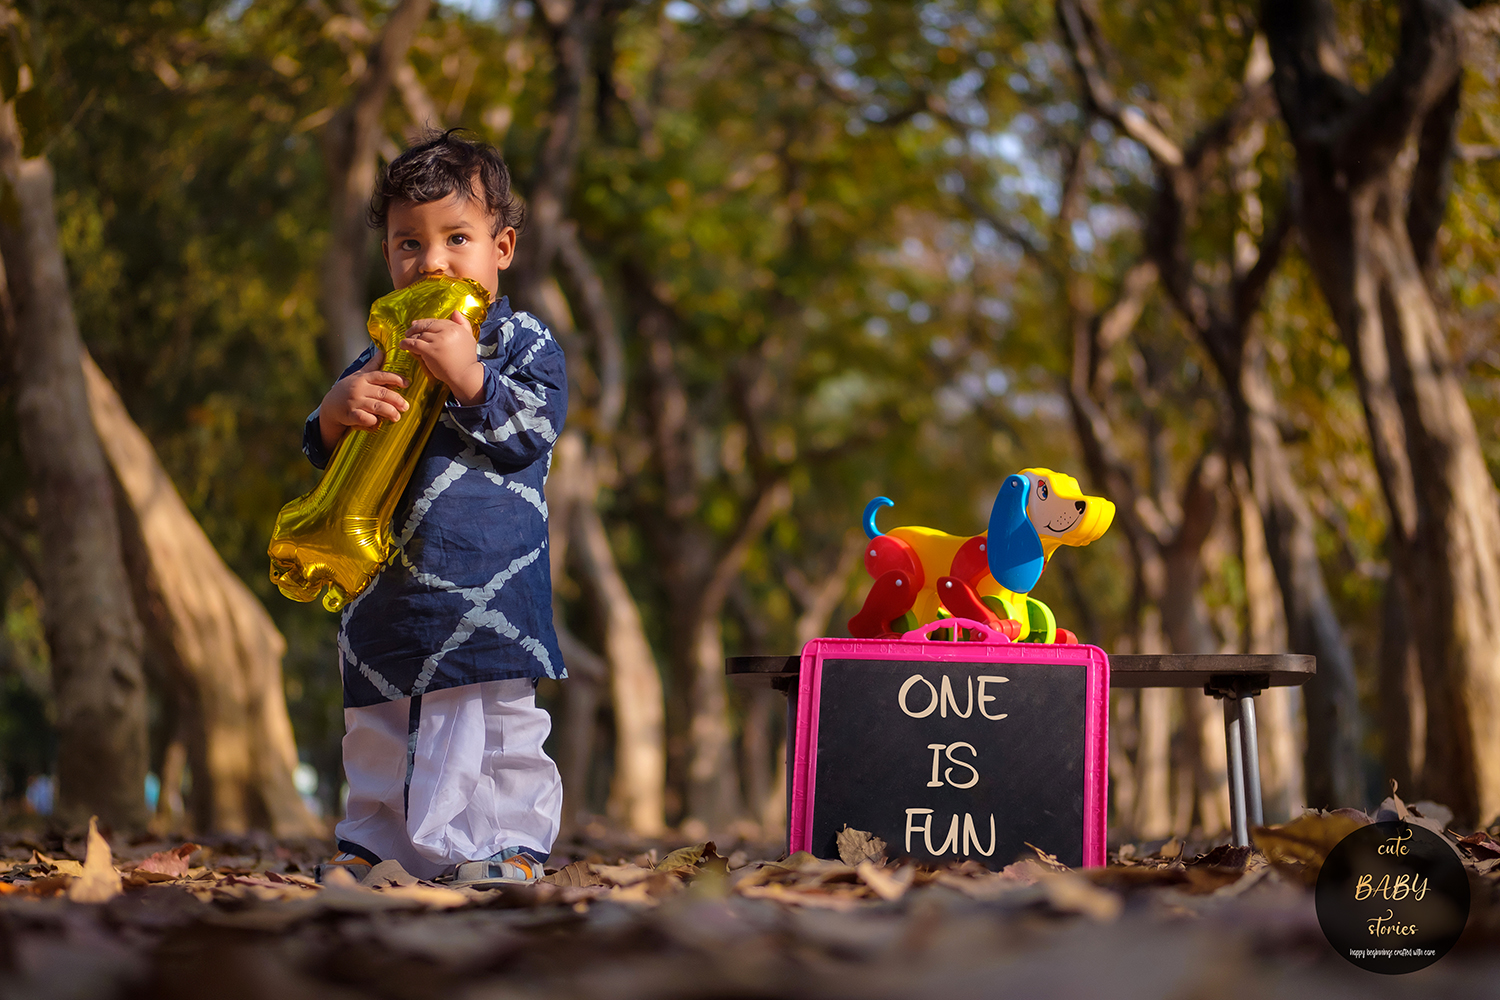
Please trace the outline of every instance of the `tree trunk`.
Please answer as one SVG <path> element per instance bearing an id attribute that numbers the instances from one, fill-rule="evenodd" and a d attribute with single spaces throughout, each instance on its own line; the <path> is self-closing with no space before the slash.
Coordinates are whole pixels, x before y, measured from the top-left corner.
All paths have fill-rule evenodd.
<path id="1" fill-rule="evenodd" d="M 1422 787 L 1424 782 L 1427 722 L 1425 696 L 1422 684 L 1419 645 L 1407 622 L 1408 606 L 1401 596 L 1399 581 L 1393 577 L 1387 580 L 1381 608 L 1382 627 L 1379 652 L 1380 717 L 1383 742 L 1382 760 L 1386 777 L 1409 790 Z"/>
<path id="2" fill-rule="evenodd" d="M 1500 504 L 1480 449 L 1476 429 L 1422 265 L 1447 196 L 1441 165 L 1450 154 L 1469 15 L 1450 0 L 1407 0 L 1402 4 L 1400 45 L 1388 75 L 1361 93 L 1339 65 L 1335 15 L 1327 2 L 1266 0 L 1262 17 L 1275 61 L 1276 92 L 1297 153 L 1303 232 L 1310 262 L 1351 358 L 1391 519 L 1392 562 L 1411 621 L 1421 623 L 1420 663 L 1427 707 L 1426 766 L 1420 793 L 1450 805 L 1461 823 L 1483 823 L 1500 811 Z M 1407 168 L 1400 154 L 1416 148 L 1416 169 Z M 1412 220 L 1425 243 L 1414 247 Z"/>
<path id="3" fill-rule="evenodd" d="M 82 363 L 83 349 L 72 307 L 53 201 L 53 173 L 45 157 L 23 159 L 13 103 L 0 105 L 0 166 L 14 199 L 0 231 L 6 282 L 3 309 L 5 355 L 11 359 L 17 428 L 31 488 L 36 498 L 41 550 L 38 582 L 43 596 L 43 617 L 51 658 L 59 743 L 56 819 L 68 828 L 85 824 L 92 813 L 119 832 L 142 830 L 148 821 L 143 785 L 148 765 L 146 684 L 142 664 L 142 635 L 124 566 L 108 466 L 89 415 Z"/>
<path id="4" fill-rule="evenodd" d="M 1317 657 L 1317 675 L 1303 688 L 1308 734 L 1304 765 L 1306 793 L 1309 803 L 1320 808 L 1365 805 L 1360 756 L 1361 730 L 1357 684 L 1353 659 L 1330 600 L 1317 550 L 1314 516 L 1292 473 L 1276 417 L 1278 410 L 1259 335 L 1251 329 L 1246 337 L 1235 402 L 1237 438 L 1241 442 L 1268 554 L 1280 586 L 1288 649 Z"/>
<path id="5" fill-rule="evenodd" d="M 602 0 L 544 0 L 539 6 L 541 27 L 546 31 L 553 59 L 553 92 L 548 103 L 547 125 L 536 156 L 528 194 L 526 239 L 521 242 L 510 274 L 520 308 L 534 311 L 550 322 L 543 303 L 542 288 L 549 277 L 562 240 L 568 199 L 576 166 L 583 109 L 583 89 L 589 73 L 590 54 L 603 7 Z"/>
<path id="6" fill-rule="evenodd" d="M 567 454 L 576 448 L 580 465 L 580 499 L 574 511 L 574 548 L 604 634 L 604 653 L 609 666 L 610 693 L 615 712 L 615 775 L 611 787 L 610 812 L 622 818 L 633 832 L 648 836 L 660 835 L 664 827 L 665 757 L 664 693 L 660 674 L 646 635 L 638 606 L 617 566 L 604 524 L 596 508 L 598 489 L 592 468 L 584 465 L 582 440 L 564 435 L 558 447 Z"/>
<path id="7" fill-rule="evenodd" d="M 1219 651 L 1202 591 L 1205 547 L 1218 521 L 1219 495 L 1225 483 L 1225 462 L 1216 454 L 1208 454 L 1192 471 L 1181 502 L 1182 520 L 1164 554 L 1165 586 L 1161 601 L 1163 623 L 1174 653 L 1203 654 Z M 1215 836 L 1228 826 L 1227 752 L 1224 741 L 1222 710 L 1216 700 L 1194 689 L 1182 692 L 1181 753 L 1177 755 L 1178 806 L 1174 810 L 1172 832 L 1185 836 L 1194 828 L 1194 816 L 1204 836 Z"/>
<path id="8" fill-rule="evenodd" d="M 1301 701 L 1294 688 L 1271 688 L 1259 695 L 1256 708 L 1261 756 L 1262 796 L 1267 822 L 1280 822 L 1299 814 L 1306 805 L 1302 742 L 1299 736 L 1298 713 Z M 1240 519 L 1241 558 L 1244 569 L 1246 600 L 1246 631 L 1244 649 L 1246 653 L 1273 653 L 1288 649 L 1283 606 L 1274 570 L 1266 546 L 1266 533 L 1255 498 L 1250 491 L 1248 474 L 1242 465 L 1234 472 Z"/>
<path id="9" fill-rule="evenodd" d="M 1109 786 L 1113 816 L 1110 826 L 1120 830 L 1123 839 L 1128 840 L 1138 836 L 1134 827 L 1135 810 L 1138 797 L 1133 758 L 1139 747 L 1138 711 L 1139 703 L 1138 692 L 1126 689 L 1112 691 L 1110 695 L 1109 752 Z"/>
<path id="10" fill-rule="evenodd" d="M 609 671 L 607 663 L 578 639 L 559 621 L 556 627 L 560 650 L 569 672 L 568 682 L 565 688 L 561 723 L 558 727 L 558 745 L 557 762 L 562 782 L 564 798 L 558 842 L 570 840 L 587 819 L 599 722 L 598 717 L 602 691 Z"/>
<path id="11" fill-rule="evenodd" d="M 350 103 L 339 110 L 329 122 L 323 136 L 325 162 L 329 179 L 331 209 L 328 247 L 322 265 L 320 301 L 326 327 L 324 347 L 326 365 L 336 373 L 368 346 L 366 285 L 371 237 L 367 215 L 376 177 L 376 156 L 382 134 L 380 119 L 398 70 L 406 64 L 407 52 L 431 6 L 431 0 L 401 0 L 388 16 L 379 38 L 369 48 Z"/>
<path id="12" fill-rule="evenodd" d="M 1240 95 L 1218 119 L 1201 129 L 1191 143 L 1179 146 L 1154 122 L 1117 99 L 1095 48 L 1096 29 L 1085 8 L 1074 0 L 1058 3 L 1059 17 L 1091 106 L 1147 150 L 1157 171 L 1157 196 L 1146 225 L 1148 252 L 1158 269 L 1171 301 L 1207 348 L 1228 393 L 1234 426 L 1227 442 L 1234 461 L 1245 463 L 1262 507 L 1262 519 L 1286 606 L 1292 649 L 1319 657 L 1319 674 L 1309 687 L 1307 780 L 1316 795 L 1332 803 L 1361 801 L 1358 708 L 1352 659 L 1328 598 L 1314 544 L 1311 515 L 1291 475 L 1275 422 L 1275 401 L 1253 329 L 1265 285 L 1279 261 L 1288 229 L 1286 218 L 1260 232 L 1262 217 L 1255 160 L 1264 144 L 1263 118 L 1271 114 L 1268 80 L 1274 71 L 1266 43 L 1258 37 L 1250 44 Z M 1219 164 L 1228 159 L 1230 182 L 1241 202 L 1241 225 L 1228 260 L 1194 261 L 1187 229 Z M 1204 286 L 1198 273 L 1230 275 L 1223 287 Z"/>
<path id="13" fill-rule="evenodd" d="M 1135 784 L 1137 790 L 1133 826 L 1137 837 L 1148 840 L 1163 838 L 1172 832 L 1172 813 L 1170 791 L 1170 763 L 1172 708 L 1178 692 L 1169 688 L 1145 688 L 1140 691 L 1139 726 L 1140 734 L 1137 747 Z"/>
<path id="14" fill-rule="evenodd" d="M 292 782 L 298 755 L 285 701 L 281 665 L 286 643 L 257 598 L 224 563 L 163 470 L 149 441 L 134 423 L 110 383 L 87 356 L 84 363 L 90 413 L 121 492 L 125 551 L 140 558 L 130 566 L 137 608 L 153 653 L 160 656 L 183 718 L 188 762 L 193 776 L 193 822 L 198 830 L 229 833 L 265 828 L 277 836 L 318 836 L 326 830 L 307 808 Z"/>

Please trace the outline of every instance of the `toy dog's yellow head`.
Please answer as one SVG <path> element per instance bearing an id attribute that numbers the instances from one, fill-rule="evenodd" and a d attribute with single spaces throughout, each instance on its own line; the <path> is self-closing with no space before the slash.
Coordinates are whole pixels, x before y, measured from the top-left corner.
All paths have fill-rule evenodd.
<path id="1" fill-rule="evenodd" d="M 1107 499 L 1083 495 L 1076 478 L 1045 468 L 1027 468 L 1020 473 L 1030 478 L 1031 490 L 1026 503 L 1026 515 L 1040 538 L 1045 558 L 1049 559 L 1058 546 L 1085 546 L 1101 537 L 1111 524 L 1115 513 L 1115 505 Z"/>

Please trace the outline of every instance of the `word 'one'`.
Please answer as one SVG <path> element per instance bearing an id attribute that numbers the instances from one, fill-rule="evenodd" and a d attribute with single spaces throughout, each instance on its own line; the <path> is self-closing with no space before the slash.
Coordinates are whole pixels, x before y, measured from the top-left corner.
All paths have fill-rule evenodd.
<path id="1" fill-rule="evenodd" d="M 920 674 L 913 674 L 902 685 L 898 693 L 898 706 L 907 716 L 918 719 L 925 718 L 937 711 L 942 718 L 947 718 L 950 707 L 956 717 L 968 719 L 976 707 L 975 680 L 978 684 L 977 706 L 980 716 L 995 721 L 1007 718 L 1008 713 L 989 713 L 986 705 L 997 700 L 997 695 L 986 692 L 986 686 L 1008 683 L 1010 678 L 993 675 L 966 676 L 966 699 L 964 708 L 960 711 L 950 679 L 946 674 L 942 676 L 939 688 Z M 911 703 L 914 699 L 920 706 L 923 699 L 921 694 L 912 692 L 919 683 L 926 688 L 926 706 L 914 709 Z"/>

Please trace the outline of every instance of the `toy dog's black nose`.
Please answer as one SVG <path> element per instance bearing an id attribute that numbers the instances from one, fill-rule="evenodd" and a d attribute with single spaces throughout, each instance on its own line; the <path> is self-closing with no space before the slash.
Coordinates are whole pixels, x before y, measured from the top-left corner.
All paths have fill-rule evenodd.
<path id="1" fill-rule="evenodd" d="M 1082 501 L 1075 501 L 1075 508 L 1080 514 L 1086 511 L 1086 503 Z"/>

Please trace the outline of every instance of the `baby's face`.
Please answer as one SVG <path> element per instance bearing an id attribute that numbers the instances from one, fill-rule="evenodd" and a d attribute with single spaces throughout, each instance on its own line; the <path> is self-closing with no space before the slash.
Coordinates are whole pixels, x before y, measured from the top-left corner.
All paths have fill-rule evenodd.
<path id="1" fill-rule="evenodd" d="M 498 234 L 491 235 L 491 219 L 486 212 L 482 198 L 462 198 L 456 192 L 441 200 L 419 204 L 403 200 L 394 201 L 388 208 L 386 239 L 382 241 L 382 251 L 396 290 L 427 277 L 436 276 L 470 278 L 480 283 L 495 298 L 498 285 L 498 271 L 508 267 L 513 256 L 516 234 L 512 227 L 502 227 Z"/>

